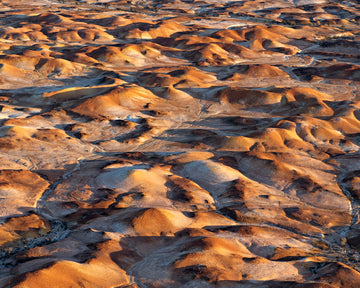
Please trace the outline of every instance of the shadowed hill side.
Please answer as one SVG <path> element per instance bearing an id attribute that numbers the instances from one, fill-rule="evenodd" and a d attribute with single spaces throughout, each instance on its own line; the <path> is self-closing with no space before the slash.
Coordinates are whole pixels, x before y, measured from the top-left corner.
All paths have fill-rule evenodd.
<path id="1" fill-rule="evenodd" d="M 30 2 L 13 0 L 0 2 L 0 287 L 87 287 L 92 288 L 239 287 L 358 288 L 360 281 L 360 156 L 359 1 L 285 0 L 267 1 L 200 1 L 194 0 L 152 1 L 76 1 L 38 0 Z"/>

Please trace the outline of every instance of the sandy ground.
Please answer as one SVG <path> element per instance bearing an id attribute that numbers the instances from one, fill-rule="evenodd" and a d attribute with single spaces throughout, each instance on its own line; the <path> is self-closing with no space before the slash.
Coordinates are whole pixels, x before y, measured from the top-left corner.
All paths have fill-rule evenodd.
<path id="1" fill-rule="evenodd" d="M 360 6 L 354 1 L 180 1 L 30 1 L 4 1 L 0 6 L 0 287 L 255 287 L 311 287 L 316 288 L 359 287 L 360 279 L 360 62 Z"/>

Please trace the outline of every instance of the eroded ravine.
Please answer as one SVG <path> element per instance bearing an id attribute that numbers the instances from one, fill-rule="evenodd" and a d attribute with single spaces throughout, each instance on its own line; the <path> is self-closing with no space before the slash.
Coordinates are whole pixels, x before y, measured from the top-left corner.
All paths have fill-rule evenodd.
<path id="1" fill-rule="evenodd" d="M 360 167 L 358 163 L 360 115 L 359 80 L 359 5 L 353 1 L 342 3 L 330 1 L 206 1 L 136 2 L 114 1 L 39 1 L 30 6 L 16 1 L 3 1 L 0 5 L 0 127 L 0 224 L 1 268 L 0 287 L 325 287 L 357 287 L 360 280 L 359 265 L 359 212 Z"/>

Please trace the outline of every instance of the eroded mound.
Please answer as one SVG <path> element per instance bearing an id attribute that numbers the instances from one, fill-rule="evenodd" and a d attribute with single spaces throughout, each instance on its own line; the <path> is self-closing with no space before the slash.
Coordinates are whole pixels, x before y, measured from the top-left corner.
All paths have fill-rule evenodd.
<path id="1" fill-rule="evenodd" d="M 0 287 L 271 287 L 358 288 L 360 281 L 360 169 L 359 160 L 360 130 L 359 1 L 182 1 L 70 1 L 39 0 L 33 1 L 0 1 Z"/>

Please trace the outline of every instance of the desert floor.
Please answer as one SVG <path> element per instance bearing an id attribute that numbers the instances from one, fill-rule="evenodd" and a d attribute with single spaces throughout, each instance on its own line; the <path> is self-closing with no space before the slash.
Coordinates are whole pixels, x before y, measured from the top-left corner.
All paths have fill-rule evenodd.
<path id="1" fill-rule="evenodd" d="M 360 287 L 360 1 L 285 0 L 267 1 L 160 0 L 100 1 L 2 0 L 0 7 L 0 287 L 36 288 L 99 287 L 189 287 L 308 287 L 313 288 Z"/>

